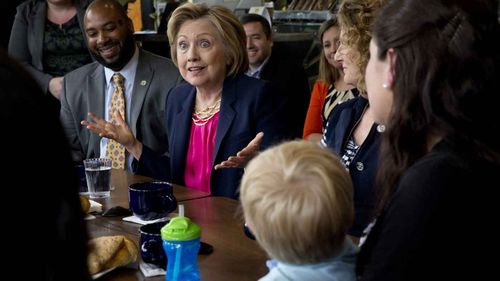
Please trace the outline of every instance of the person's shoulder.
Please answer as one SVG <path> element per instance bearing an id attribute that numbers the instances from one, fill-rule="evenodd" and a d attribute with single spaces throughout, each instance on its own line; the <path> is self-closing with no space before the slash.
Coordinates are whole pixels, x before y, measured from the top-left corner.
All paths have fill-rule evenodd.
<path id="1" fill-rule="evenodd" d="M 361 97 L 357 97 L 343 102 L 339 102 L 333 109 L 328 118 L 328 121 L 326 126 L 326 130 L 324 134 L 328 140 L 331 137 L 334 131 L 332 128 L 339 126 L 343 127 L 348 125 L 348 123 L 342 122 L 338 122 L 341 115 L 348 116 L 354 116 L 350 118 L 357 118 L 356 116 L 360 117 L 366 104 L 367 104 L 367 100 Z M 343 120 L 351 120 L 349 118 Z"/>
<path id="2" fill-rule="evenodd" d="M 195 87 L 188 83 L 184 81 L 180 83 L 171 88 L 168 92 L 166 100 L 167 106 L 167 107 L 171 109 L 182 105 L 189 97 L 190 93 L 195 93 Z"/>
<path id="3" fill-rule="evenodd" d="M 419 174 L 434 174 L 442 174 L 446 170 L 457 170 L 461 166 L 459 157 L 450 151 L 442 144 L 437 144 L 432 151 L 423 157 L 408 169 L 407 176 L 418 177 Z"/>
<path id="4" fill-rule="evenodd" d="M 38 9 L 43 5 L 45 5 L 44 1 L 30 0 L 20 3 L 16 8 L 18 12 L 25 13 L 29 14 Z"/>
<path id="5" fill-rule="evenodd" d="M 245 93 L 252 93 L 252 95 L 256 95 L 270 91 L 271 83 L 268 81 L 262 79 L 258 79 L 253 77 L 250 77 L 244 74 L 241 74 L 234 77 L 227 77 L 225 83 L 224 87 L 232 88 L 230 85 L 232 84 L 236 86 L 235 88 L 238 92 L 242 92 L 246 94 L 239 96 L 251 96 Z"/>
<path id="6" fill-rule="evenodd" d="M 460 152 L 451 148 L 446 142 L 442 141 L 434 146 L 430 152 L 410 166 L 402 176 L 400 181 L 403 185 L 412 184 L 416 184 L 420 186 L 432 188 L 437 187 L 455 187 L 463 185 L 471 181 L 481 181 L 485 176 L 488 177 L 490 176 L 482 173 L 481 168 L 488 165 L 478 157 L 470 158 L 464 156 L 467 148 Z"/>
<path id="7" fill-rule="evenodd" d="M 314 88 L 323 89 L 328 89 L 330 86 L 331 85 L 321 80 L 316 80 L 313 86 Z"/>
<path id="8" fill-rule="evenodd" d="M 333 280 L 354 281 L 356 280 L 355 273 L 355 260 L 348 262 L 333 260 L 330 260 L 315 264 L 302 264 L 298 265 L 294 264 L 287 264 L 279 262 L 276 266 L 270 270 L 268 274 L 258 281 L 269 281 L 288 280 L 290 276 L 294 276 L 294 280 L 311 280 L 322 281 Z"/>
<path id="9" fill-rule="evenodd" d="M 74 2 L 76 6 L 82 7 L 86 7 L 91 3 L 92 3 L 93 0 L 75 0 Z"/>
<path id="10" fill-rule="evenodd" d="M 94 71 L 99 67 L 101 67 L 101 66 L 98 62 L 94 61 L 94 62 L 89 63 L 82 66 L 66 74 L 66 76 L 76 76 L 84 74 L 93 72 Z"/>
<path id="11" fill-rule="evenodd" d="M 304 92 L 305 95 L 310 93 L 309 84 L 307 76 L 303 66 L 297 59 L 291 56 L 286 56 L 272 52 L 270 57 L 266 64 L 263 67 L 261 73 L 261 78 L 263 79 L 272 81 L 279 90 L 280 92 L 299 91 Z"/>
<path id="12" fill-rule="evenodd" d="M 261 86 L 269 84 L 269 82 L 265 80 L 252 77 L 249 76 L 244 74 L 241 74 L 234 77 L 227 77 L 226 80 L 231 81 L 233 81 L 238 84 L 247 84 L 250 86 Z"/>
<path id="13" fill-rule="evenodd" d="M 95 72 L 97 68 L 101 66 L 99 63 L 94 61 L 94 62 L 89 63 L 78 68 L 66 74 L 64 77 L 65 80 L 75 84 L 79 81 L 83 81 L 85 79 L 90 75 Z"/>
<path id="14" fill-rule="evenodd" d="M 184 95 L 188 92 L 192 91 L 195 88 L 192 85 L 184 81 L 175 86 L 170 90 L 170 95 L 180 95 L 184 94 Z"/>
<path id="15" fill-rule="evenodd" d="M 348 109 L 363 110 L 366 105 L 369 102 L 364 98 L 359 96 L 345 101 L 340 102 L 335 106 L 333 110 L 340 111 L 344 111 L 342 110 Z"/>
<path id="16" fill-rule="evenodd" d="M 168 69 L 173 69 L 177 70 L 177 69 L 171 60 L 165 57 L 157 55 L 143 49 L 139 48 L 140 52 L 139 60 L 146 60 L 154 67 L 165 67 Z"/>
<path id="17" fill-rule="evenodd" d="M 329 89 L 331 85 L 321 80 L 317 80 L 314 84 L 311 92 L 311 96 L 312 96 L 316 99 L 320 99 L 322 102 L 323 103 L 325 98 L 328 93 Z"/>
<path id="18" fill-rule="evenodd" d="M 429 208 L 435 208 L 436 205 L 448 206 L 453 197 L 457 198 L 468 193 L 471 187 L 479 186 L 480 177 L 473 177 L 472 169 L 465 168 L 459 156 L 442 149 L 434 149 L 432 151 L 421 158 L 409 167 L 402 173 L 397 185 L 395 192 L 391 200 L 392 212 L 399 213 L 400 210 L 415 208 L 424 204 Z M 463 200 L 463 197 L 458 200 Z M 416 217 L 421 215 L 414 215 Z"/>
<path id="19" fill-rule="evenodd" d="M 291 72 L 299 70 L 304 71 L 303 65 L 295 58 L 287 52 L 275 52 L 273 51 L 269 59 L 268 63 L 274 67 L 274 68 L 283 70 L 284 71 Z"/>
<path id="20" fill-rule="evenodd" d="M 23 11 L 27 9 L 31 9 L 36 3 L 38 1 L 31 0 L 29 1 L 25 1 L 16 6 L 16 9 L 19 11 Z"/>

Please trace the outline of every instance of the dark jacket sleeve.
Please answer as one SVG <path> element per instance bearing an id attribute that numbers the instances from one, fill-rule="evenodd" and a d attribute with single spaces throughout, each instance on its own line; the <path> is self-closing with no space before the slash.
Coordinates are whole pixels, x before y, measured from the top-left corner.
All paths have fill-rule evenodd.
<path id="1" fill-rule="evenodd" d="M 44 72 L 43 65 L 43 39 L 44 25 L 46 18 L 46 1 L 41 1 L 34 0 L 27 1 L 18 6 L 11 32 L 9 41 L 8 50 L 9 55 L 18 61 L 31 75 L 45 93 L 48 93 L 49 87 L 49 83 L 53 76 Z M 75 4 L 77 11 L 77 15 L 80 26 L 83 30 L 83 16 L 86 9 L 91 0 L 76 0 Z M 85 34 L 84 39 L 86 40 Z"/>
<path id="2" fill-rule="evenodd" d="M 33 48 L 43 48 L 43 46 L 29 46 L 34 43 L 30 34 L 35 31 L 29 27 L 34 25 L 35 15 L 40 16 L 41 10 L 46 10 L 39 5 L 45 5 L 45 2 L 28 1 L 18 6 L 17 11 L 12 28 L 8 49 L 9 55 L 19 61 L 38 83 L 44 92 L 48 92 L 49 82 L 52 76 L 43 72 L 43 68 L 34 66 L 33 61 L 37 60 L 41 60 L 41 58 L 34 57 L 30 49 Z"/>
<path id="3" fill-rule="evenodd" d="M 160 155 L 152 150 L 148 146 L 143 146 L 143 150 L 139 161 L 134 161 L 133 165 L 133 169 L 135 173 L 151 177 L 156 179 L 171 182 L 171 176 L 170 161 L 169 157 L 164 155 Z"/>

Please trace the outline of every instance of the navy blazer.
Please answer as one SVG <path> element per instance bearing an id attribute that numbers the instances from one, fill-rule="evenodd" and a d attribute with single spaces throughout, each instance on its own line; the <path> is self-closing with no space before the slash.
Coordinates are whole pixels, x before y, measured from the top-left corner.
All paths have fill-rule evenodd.
<path id="1" fill-rule="evenodd" d="M 234 78 L 227 77 L 224 83 L 215 143 L 214 156 L 212 167 L 232 156 L 245 147 L 255 137 L 258 132 L 264 132 L 264 138 L 260 148 L 263 149 L 276 142 L 285 138 L 287 126 L 283 125 L 281 118 L 282 114 L 274 108 L 276 102 L 270 92 L 270 86 L 268 82 L 249 77 L 242 74 Z M 196 88 L 190 84 L 184 83 L 172 89 L 169 93 L 166 100 L 165 121 L 167 132 L 169 151 L 169 157 L 160 157 L 145 145 L 140 159 L 136 166 L 136 172 L 175 183 L 183 185 L 187 153 L 192 123 L 191 119 L 196 97 Z M 230 168 L 228 169 L 212 170 L 210 182 L 212 195 L 221 196 L 237 199 L 239 195 L 238 188 L 244 169 Z"/>
<path id="2" fill-rule="evenodd" d="M 378 167 L 378 159 L 381 134 L 376 129 L 377 125 L 374 123 L 367 137 L 348 167 L 353 184 L 354 192 L 355 220 L 348 233 L 359 238 L 362 234 L 364 229 L 372 219 L 375 203 L 375 178 Z M 331 149 L 340 157 L 344 154 L 344 149 L 356 125 L 360 120 L 366 107 L 368 106 L 368 100 L 359 95 L 358 97 L 337 105 L 333 110 L 328 120 L 322 141 L 324 145 Z"/>

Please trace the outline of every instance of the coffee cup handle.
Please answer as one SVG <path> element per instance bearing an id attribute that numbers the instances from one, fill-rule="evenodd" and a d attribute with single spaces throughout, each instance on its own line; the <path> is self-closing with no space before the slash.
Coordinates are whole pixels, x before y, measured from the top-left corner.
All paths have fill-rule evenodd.
<path id="1" fill-rule="evenodd" d="M 168 202 L 172 204 L 170 204 L 171 208 L 168 210 L 168 214 L 169 213 L 173 211 L 177 208 L 177 201 L 174 195 L 172 194 L 167 194 L 165 197 Z"/>
<path id="2" fill-rule="evenodd" d="M 145 241 L 141 246 L 141 251 L 147 253 L 151 252 L 152 250 L 153 252 L 156 247 L 156 245 L 158 242 L 152 239 L 151 240 Z"/>

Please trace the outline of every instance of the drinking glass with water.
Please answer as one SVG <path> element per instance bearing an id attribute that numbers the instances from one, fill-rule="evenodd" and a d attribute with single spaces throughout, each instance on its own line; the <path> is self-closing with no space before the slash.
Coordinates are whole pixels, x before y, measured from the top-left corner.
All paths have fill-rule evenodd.
<path id="1" fill-rule="evenodd" d="M 111 178 L 111 170 L 112 160 L 109 158 L 91 158 L 83 161 L 85 168 L 85 170 L 88 188 L 90 198 L 105 198 L 110 196 Z"/>

